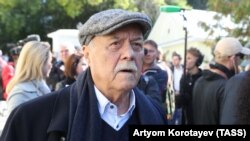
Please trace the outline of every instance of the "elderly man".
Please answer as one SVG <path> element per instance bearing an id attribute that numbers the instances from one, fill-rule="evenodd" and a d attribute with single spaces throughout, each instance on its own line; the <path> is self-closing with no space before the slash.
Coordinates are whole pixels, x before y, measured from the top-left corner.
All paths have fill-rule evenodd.
<path id="1" fill-rule="evenodd" d="M 165 114 L 159 106 L 152 100 L 148 98 L 136 88 L 139 79 L 141 74 L 144 52 L 143 47 L 143 37 L 151 28 L 151 23 L 149 18 L 144 14 L 115 9 L 100 12 L 90 17 L 86 23 L 81 28 L 79 34 L 79 39 L 81 44 L 84 49 L 84 55 L 88 61 L 89 67 L 86 72 L 79 76 L 76 83 L 62 90 L 22 105 L 12 112 L 7 122 L 0 140 L 7 141 L 57 141 L 61 140 L 76 141 L 99 141 L 104 140 L 115 141 L 128 141 L 128 125 L 133 124 L 166 124 Z"/>

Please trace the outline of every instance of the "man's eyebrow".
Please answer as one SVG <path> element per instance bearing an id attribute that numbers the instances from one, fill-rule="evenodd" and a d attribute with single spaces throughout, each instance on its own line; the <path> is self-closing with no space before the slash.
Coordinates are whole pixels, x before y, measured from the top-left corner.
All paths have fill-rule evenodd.
<path id="1" fill-rule="evenodd" d="M 144 38 L 143 37 L 139 37 L 133 38 L 133 36 L 130 40 L 130 42 L 142 42 L 143 44 Z M 108 39 L 113 40 L 118 40 L 123 39 L 119 36 L 117 35 L 112 35 L 108 36 Z"/>
<path id="2" fill-rule="evenodd" d="M 133 42 L 134 41 L 141 40 L 143 40 L 143 37 L 137 37 L 133 39 L 132 37 Z"/>
<path id="3" fill-rule="evenodd" d="M 116 35 L 112 35 L 111 37 L 110 35 L 110 39 L 120 39 L 120 37 Z"/>

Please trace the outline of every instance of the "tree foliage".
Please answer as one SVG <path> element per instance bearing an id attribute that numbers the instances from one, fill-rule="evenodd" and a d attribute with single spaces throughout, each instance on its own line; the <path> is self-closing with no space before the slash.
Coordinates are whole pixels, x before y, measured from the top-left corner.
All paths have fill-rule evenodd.
<path id="1" fill-rule="evenodd" d="M 44 1 L 38 0 L 32 0 L 32 2 L 27 0 L 10 0 L 6 1 L 4 0 L 0 0 L 0 36 L 1 36 L 0 40 L 0 44 L 1 48 L 5 48 L 7 51 L 6 44 L 11 42 L 15 42 L 26 37 L 27 35 L 32 34 L 38 34 L 42 36 L 47 36 L 45 35 L 49 28 L 47 29 L 45 25 L 49 23 L 50 22 L 50 18 L 52 18 L 52 15 L 49 15 L 49 11 L 46 9 L 50 9 L 46 3 L 41 3 Z M 56 3 L 52 3 L 51 0 L 49 3 L 54 5 L 50 5 L 51 7 L 54 6 L 60 7 Z"/>
<path id="2" fill-rule="evenodd" d="M 159 7 L 163 5 L 170 4 L 180 5 L 181 6 L 186 5 L 186 0 L 177 0 L 179 1 L 171 0 L 0 0 L 0 49 L 4 49 L 6 53 L 9 50 L 6 46 L 7 43 L 15 43 L 19 40 L 27 37 L 27 35 L 34 34 L 39 34 L 42 40 L 48 40 L 47 34 L 61 28 L 67 29 L 68 28 L 76 28 L 79 22 L 84 23 L 88 19 L 90 15 L 99 11 L 112 8 L 118 8 L 125 9 L 133 11 L 139 11 L 149 15 L 154 24 L 159 14 Z"/>
<path id="3" fill-rule="evenodd" d="M 206 10 L 207 8 L 207 1 L 209 0 L 187 0 L 187 4 L 191 5 L 193 8 L 193 9 L 197 9 Z"/>
<path id="4" fill-rule="evenodd" d="M 126 9 L 134 11 L 142 11 L 150 15 L 150 16 L 154 21 L 156 18 L 159 10 L 159 6 L 165 4 L 163 0 L 31 0 L 0 0 L 0 48 L 7 51 L 6 44 L 12 42 L 14 43 L 30 34 L 39 34 L 42 40 L 47 40 L 47 33 L 54 31 L 61 28 L 76 28 L 76 25 L 80 22 L 84 23 L 90 15 L 97 12 L 105 9 L 116 8 Z"/>
<path id="5" fill-rule="evenodd" d="M 158 16 L 160 11 L 159 12 L 160 6 L 165 5 L 165 4 L 164 0 L 138 0 L 136 1 L 135 2 L 136 7 L 137 5 L 138 11 L 140 11 L 146 14 L 152 19 L 153 23 L 155 22 Z"/>
<path id="6" fill-rule="evenodd" d="M 112 4 L 108 4 L 113 2 L 113 0 L 31 0 L 0 0 L 0 48 L 7 51 L 10 50 L 6 46 L 7 43 L 15 42 L 26 37 L 31 34 L 39 34 L 43 40 L 47 40 L 47 33 L 54 31 L 61 28 L 76 28 L 76 24 L 80 21 L 84 22 L 91 14 L 98 11 L 103 9 L 110 8 Z"/>
<path id="7" fill-rule="evenodd" d="M 211 26 L 219 28 L 223 31 L 229 34 L 227 35 L 239 38 L 243 43 L 243 44 L 249 41 L 250 41 L 250 1 L 248 0 L 208 0 L 208 6 L 209 10 L 215 11 L 219 13 L 214 17 L 218 22 Z M 225 24 L 220 22 L 223 18 L 230 18 L 233 23 L 234 23 L 234 27 L 232 28 L 228 28 Z M 202 23 L 203 27 L 211 33 L 213 33 L 214 28 L 213 28 L 205 23 Z M 218 39 L 220 38 L 219 36 Z"/>
<path id="8" fill-rule="evenodd" d="M 194 3 L 195 2 L 187 3 L 187 0 L 165 0 L 165 3 L 169 5 L 174 5 L 186 8 L 187 7 L 189 6 L 187 4 L 191 5 L 192 7 Z"/>

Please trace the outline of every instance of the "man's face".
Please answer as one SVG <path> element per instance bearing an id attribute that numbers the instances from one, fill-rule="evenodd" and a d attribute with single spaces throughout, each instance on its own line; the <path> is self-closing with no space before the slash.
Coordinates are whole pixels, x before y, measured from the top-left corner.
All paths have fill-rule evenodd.
<path id="1" fill-rule="evenodd" d="M 198 57 L 195 56 L 190 53 L 187 53 L 186 60 L 187 61 L 186 64 L 186 69 L 189 70 L 193 69 L 194 67 L 198 67 L 196 66 L 196 62 L 198 58 Z"/>
<path id="2" fill-rule="evenodd" d="M 143 36 L 139 27 L 135 25 L 131 26 L 127 26 L 120 29 L 108 35 L 100 36 L 95 36 L 92 40 L 88 46 L 85 46 L 84 53 L 90 67 L 91 72 L 93 80 L 97 88 L 103 93 L 107 92 L 111 90 L 119 91 L 124 92 L 128 92 L 137 85 L 139 78 L 140 78 L 143 60 L 144 53 L 143 48 Z"/>
<path id="3" fill-rule="evenodd" d="M 67 46 L 61 46 L 60 49 L 60 56 L 61 60 L 65 63 L 68 57 L 72 54 Z"/>
<path id="4" fill-rule="evenodd" d="M 172 58 L 172 62 L 174 66 L 179 66 L 180 65 L 180 61 L 181 61 L 179 57 L 177 56 L 173 56 Z"/>
<path id="5" fill-rule="evenodd" d="M 145 55 L 144 60 L 144 64 L 149 64 L 147 65 L 153 64 L 156 59 L 158 56 L 158 51 L 155 47 L 150 44 L 144 44 L 143 46 L 146 50 L 147 48 L 147 55 Z"/>

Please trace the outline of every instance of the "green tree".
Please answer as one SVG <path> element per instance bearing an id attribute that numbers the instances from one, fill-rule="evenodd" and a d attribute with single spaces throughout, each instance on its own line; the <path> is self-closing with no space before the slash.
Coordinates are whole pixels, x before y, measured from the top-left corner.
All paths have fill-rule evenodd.
<path id="1" fill-rule="evenodd" d="M 10 49 L 6 48 L 6 44 L 11 42 L 16 43 L 17 41 L 26 37 L 30 34 L 39 34 L 42 40 L 47 40 L 47 33 L 54 31 L 61 28 L 76 28 L 76 26 L 79 21 L 84 22 L 89 16 L 98 11 L 112 7 L 114 4 L 114 0 L 52 0 L 7 0 L 0 0 L 0 48 L 6 52 Z"/>
<path id="2" fill-rule="evenodd" d="M 0 0 L 0 48 L 6 52 L 9 50 L 6 46 L 7 43 L 15 43 L 19 40 L 27 37 L 27 35 L 34 34 L 39 34 L 42 40 L 47 40 L 47 33 L 63 28 L 76 28 L 79 22 L 84 23 L 88 19 L 90 15 L 99 11 L 112 8 L 118 8 L 125 9 L 133 11 L 138 11 L 143 12 L 150 16 L 154 24 L 159 14 L 159 7 L 166 4 L 165 0 L 31 0 Z M 186 0 L 178 0 L 177 4 L 180 6 L 186 5 Z"/>
<path id="3" fill-rule="evenodd" d="M 187 3 L 193 7 L 195 9 L 199 9 L 206 10 L 207 8 L 207 1 L 209 0 L 187 0 Z"/>
<path id="4" fill-rule="evenodd" d="M 169 5 L 174 5 L 186 8 L 188 8 L 190 7 L 186 4 L 190 4 L 192 7 L 192 4 L 186 2 L 189 2 L 186 0 L 165 0 L 165 3 Z"/>
<path id="5" fill-rule="evenodd" d="M 218 28 L 227 33 L 228 33 L 228 36 L 231 36 L 239 38 L 243 43 L 243 44 L 249 41 L 250 41 L 250 1 L 248 0 L 208 0 L 208 6 L 209 10 L 215 11 L 219 13 L 213 17 L 217 22 L 213 25 L 208 25 L 205 23 L 201 23 L 201 24 L 204 28 L 206 30 L 213 34 L 215 28 Z M 225 24 L 225 23 L 220 22 L 223 18 L 227 18 L 231 18 L 231 19 L 234 24 L 235 22 L 235 27 L 233 28 L 228 28 Z M 217 37 L 218 40 L 221 37 Z"/>
<path id="6" fill-rule="evenodd" d="M 12 42 L 16 42 L 21 39 L 25 38 L 28 34 L 39 34 L 42 38 L 42 39 L 46 38 L 47 32 L 54 30 L 57 26 L 64 25 L 64 27 L 71 27 L 72 23 L 70 22 L 72 18 L 64 10 L 56 1 L 36 0 L 32 0 L 32 2 L 28 0 L 10 0 L 6 1 L 4 0 L 0 0 L 0 43 L 1 48 L 7 51 L 6 44 Z M 55 22 L 60 24 L 53 25 Z M 68 22 L 61 22 L 66 21 Z"/>
<path id="7" fill-rule="evenodd" d="M 139 9 L 137 10 L 146 14 L 152 19 L 153 23 L 155 22 L 159 15 L 160 10 L 159 12 L 160 6 L 161 6 L 166 4 L 164 0 L 135 0 L 135 4 L 137 7 Z"/>

